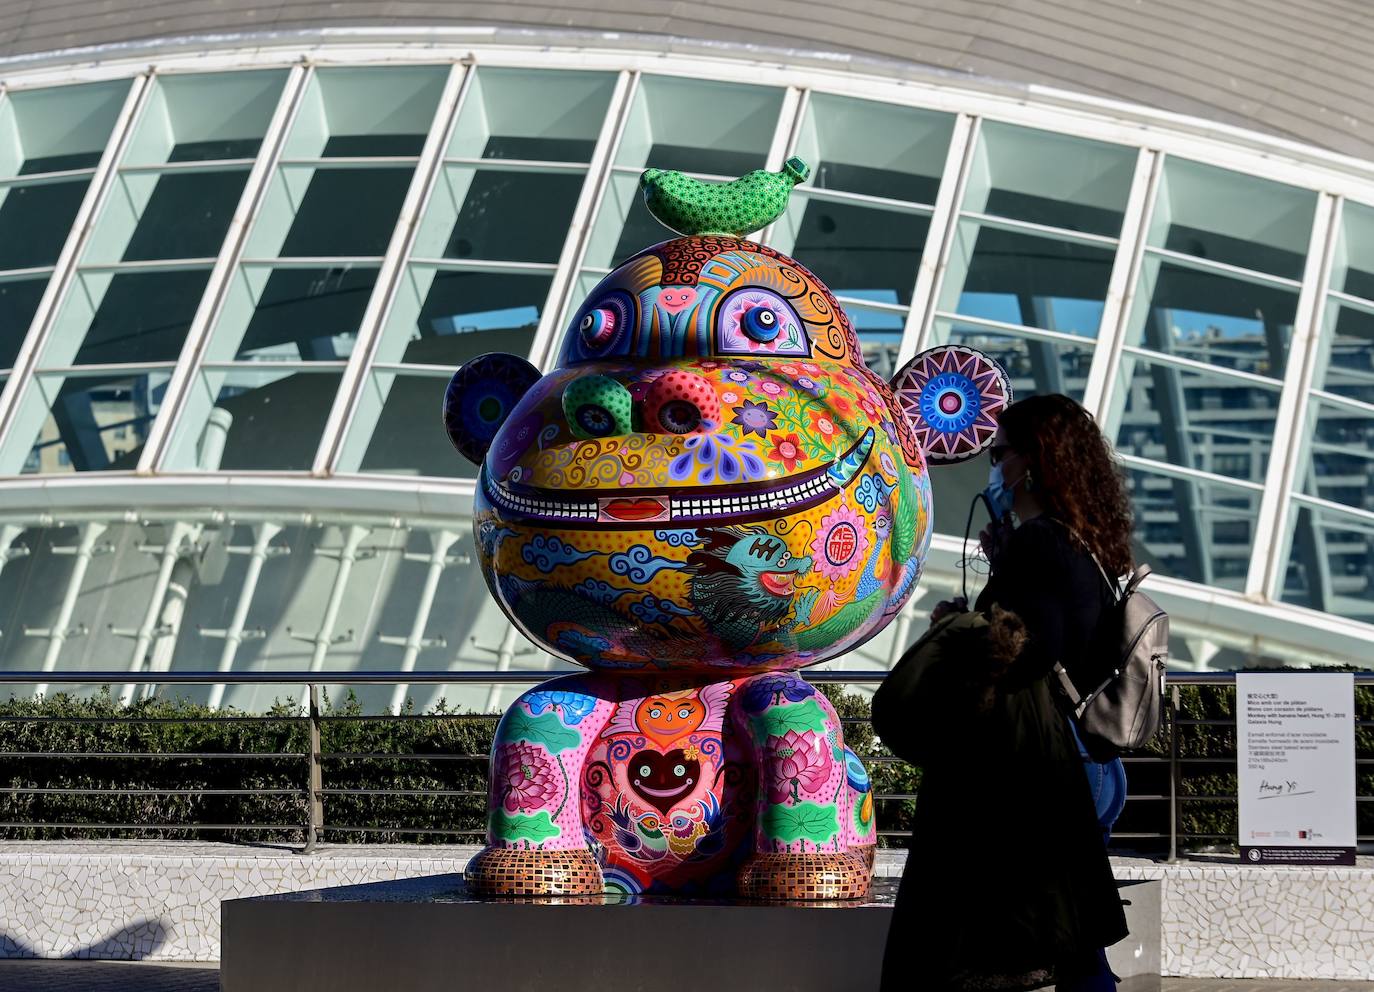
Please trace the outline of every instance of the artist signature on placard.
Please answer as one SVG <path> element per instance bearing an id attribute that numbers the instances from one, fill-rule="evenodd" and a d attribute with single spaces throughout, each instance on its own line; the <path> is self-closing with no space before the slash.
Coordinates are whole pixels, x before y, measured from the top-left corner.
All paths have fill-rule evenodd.
<path id="1" fill-rule="evenodd" d="M 1259 798 L 1263 799 L 1281 797 L 1307 795 L 1312 794 L 1315 790 L 1301 790 L 1298 781 L 1288 780 L 1275 784 L 1265 779 L 1259 785 Z"/>

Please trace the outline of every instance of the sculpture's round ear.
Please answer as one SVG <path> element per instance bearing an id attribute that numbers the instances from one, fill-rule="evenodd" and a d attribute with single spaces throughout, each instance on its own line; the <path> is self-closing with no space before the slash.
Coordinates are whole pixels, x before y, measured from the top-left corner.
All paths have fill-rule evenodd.
<path id="1" fill-rule="evenodd" d="M 930 464 L 952 464 L 972 458 L 991 445 L 997 429 L 997 417 L 1012 400 L 1011 384 L 1007 373 L 997 362 L 977 350 L 957 345 L 946 345 L 930 349 L 916 356 L 897 373 L 891 384 L 899 409 L 907 418 L 915 437 Z"/>
<path id="2" fill-rule="evenodd" d="M 453 376 L 446 390 L 443 405 L 443 420 L 449 438 L 458 451 L 479 467 L 498 430 L 524 395 L 540 378 L 538 370 L 526 360 L 510 354 L 490 353 L 475 358 L 461 366 Z"/>

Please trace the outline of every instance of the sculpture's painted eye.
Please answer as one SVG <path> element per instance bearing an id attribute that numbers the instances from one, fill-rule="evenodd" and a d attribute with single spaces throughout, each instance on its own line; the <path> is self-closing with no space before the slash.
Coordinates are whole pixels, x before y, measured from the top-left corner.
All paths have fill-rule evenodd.
<path id="1" fill-rule="evenodd" d="M 679 718 L 684 719 L 688 718 L 692 714 L 689 708 L 684 707 L 679 710 L 678 714 Z"/>
<path id="2" fill-rule="evenodd" d="M 590 439 L 629 434 L 632 429 L 632 398 L 627 388 L 607 376 L 586 376 L 573 380 L 565 389 L 561 398 L 570 431 L 579 438 Z"/>
<path id="3" fill-rule="evenodd" d="M 761 305 L 748 310 L 741 316 L 741 325 L 747 336 L 753 340 L 764 343 L 774 340 L 779 332 L 779 321 L 776 314 L 771 310 Z"/>
<path id="4" fill-rule="evenodd" d="M 639 771 L 640 776 L 646 778 L 651 775 L 651 769 L 649 765 L 645 764 L 640 766 Z"/>
<path id="5" fill-rule="evenodd" d="M 662 709 L 655 707 L 649 710 L 649 716 L 652 718 L 657 719 L 661 718 L 662 714 Z"/>
<path id="6" fill-rule="evenodd" d="M 669 433 L 682 435 L 693 431 L 701 424 L 701 413 L 693 403 L 683 400 L 673 400 L 658 409 L 658 426 Z"/>
<path id="7" fill-rule="evenodd" d="M 593 347 L 598 348 L 602 347 L 613 337 L 617 323 L 617 318 L 614 311 L 604 308 L 599 308 L 586 312 L 579 325 L 579 331 L 585 341 Z"/>
<path id="8" fill-rule="evenodd" d="M 717 308 L 716 327 L 716 350 L 719 355 L 754 354 L 805 356 L 810 354 L 810 339 L 797 312 L 784 297 L 769 289 L 746 287 L 729 293 Z"/>
<path id="9" fill-rule="evenodd" d="M 790 560 L 790 554 L 787 552 L 783 552 L 779 558 L 777 564 L 780 566 L 786 565 Z"/>
<path id="10" fill-rule="evenodd" d="M 594 295 L 574 317 L 567 334 L 564 362 L 576 362 L 626 353 L 630 345 L 637 319 L 638 302 L 623 290 L 614 289 Z"/>
<path id="11" fill-rule="evenodd" d="M 674 765 L 673 774 L 678 777 L 682 777 L 685 776 L 686 772 L 685 766 L 681 764 Z"/>
<path id="12" fill-rule="evenodd" d="M 643 410 L 643 429 L 648 432 L 681 435 L 718 426 L 720 422 L 720 401 L 713 387 L 702 376 L 684 369 L 674 369 L 654 381 L 646 393 Z"/>

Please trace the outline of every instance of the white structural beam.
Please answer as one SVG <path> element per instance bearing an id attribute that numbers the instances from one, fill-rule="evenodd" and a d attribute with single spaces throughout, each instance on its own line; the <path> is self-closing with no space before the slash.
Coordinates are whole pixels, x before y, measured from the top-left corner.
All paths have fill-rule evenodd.
<path id="1" fill-rule="evenodd" d="M 263 636 L 264 632 L 247 630 L 247 619 L 265 562 L 271 557 L 290 553 L 289 547 L 275 546 L 271 543 L 284 528 L 274 521 L 261 521 L 253 526 L 254 543 L 248 548 L 230 546 L 228 553 L 247 553 L 248 563 L 229 627 L 222 629 L 200 629 L 202 637 L 222 637 L 224 641 L 217 667 L 218 672 L 224 674 L 231 673 L 239 648 L 246 638 Z M 212 688 L 208 703 L 212 709 L 218 709 L 223 703 L 225 683 L 217 683 Z"/>
<path id="2" fill-rule="evenodd" d="M 230 282 L 241 257 L 246 236 L 261 209 L 264 192 L 275 171 L 287 133 L 298 112 L 308 77 L 308 69 L 296 64 L 287 74 L 278 102 L 263 138 L 259 153 L 246 181 L 180 353 L 177 365 L 168 384 L 161 409 L 150 430 L 137 469 L 141 475 L 151 474 L 163 464 L 171 437 L 193 384 L 225 300 Z M 224 429 L 221 423 L 219 442 L 222 450 Z"/>
<path id="3" fill-rule="evenodd" d="M 28 390 L 39 388 L 32 374 L 50 335 L 53 321 L 74 280 L 77 266 L 115 177 L 117 165 L 131 136 L 133 125 L 145 102 L 150 89 L 148 74 L 139 74 L 132 79 L 130 88 L 63 247 L 14 364 L 12 373 L 0 395 L 0 451 L 5 451 L 15 444 L 29 444 L 33 437 L 13 437 L 17 409 Z"/>
<path id="4" fill-rule="evenodd" d="M 597 222 L 611 177 L 614 162 L 629 116 L 629 110 L 639 83 L 639 74 L 623 71 L 618 75 L 606 115 L 596 141 L 582 189 L 575 207 L 569 233 L 561 251 L 556 273 L 539 320 L 529 358 L 536 367 L 547 370 L 555 358 L 564 313 L 571 305 L 594 226 Z"/>
<path id="5" fill-rule="evenodd" d="M 48 642 L 42 664 L 42 672 L 55 672 L 64 645 L 72 634 L 85 632 L 71 627 L 74 612 L 92 558 L 103 549 L 99 542 L 108 528 L 108 524 L 94 521 L 82 524 L 79 543 L 75 546 L 51 547 L 52 554 L 69 554 L 75 558 L 56 617 L 51 627 L 38 629 L 24 628 L 24 635 L 46 638 Z M 48 684 L 38 684 L 35 689 L 37 696 L 46 694 Z"/>
<path id="6" fill-rule="evenodd" d="M 1101 423 L 1105 423 L 1107 414 L 1106 397 L 1111 384 L 1109 376 L 1115 372 L 1116 364 L 1113 359 L 1124 340 L 1134 300 L 1143 248 L 1157 185 L 1158 155 L 1148 149 L 1140 149 L 1127 199 L 1115 258 L 1109 280 L 1095 348 L 1085 389 L 1083 404 Z"/>
<path id="7" fill-rule="evenodd" d="M 1317 200 L 1291 338 L 1288 347 L 1288 364 L 1276 414 L 1270 459 L 1255 527 L 1255 537 L 1244 592 L 1253 598 L 1264 599 L 1277 594 L 1286 563 L 1287 549 L 1285 511 L 1303 452 L 1302 434 L 1307 428 L 1306 401 L 1315 362 L 1315 352 L 1321 340 L 1326 293 L 1339 226 L 1337 222 L 1339 200 L 1323 193 Z"/>
<path id="8" fill-rule="evenodd" d="M 472 69 L 462 64 L 454 64 L 450 69 L 429 130 L 379 270 L 375 287 L 363 316 L 354 346 L 326 422 L 312 471 L 315 476 L 328 476 L 335 470 L 344 442 L 344 438 L 370 374 L 368 366 L 377 349 L 404 266 L 435 183 L 443 167 L 443 160 L 462 100 L 468 89 Z"/>
<path id="9" fill-rule="evenodd" d="M 427 563 L 426 575 L 417 600 L 414 618 L 409 635 L 403 638 L 379 634 L 380 643 L 403 646 L 404 650 L 399 669 L 403 673 L 413 672 L 420 651 L 427 647 L 445 646 L 446 642 L 443 638 L 425 638 L 424 632 L 428 624 L 441 576 L 446 567 L 468 560 L 449 553 L 459 538 L 459 533 L 448 529 L 441 529 L 430 533 L 431 551 L 427 556 L 405 555 L 406 560 L 423 560 Z M 398 683 L 394 688 L 390 708 L 392 715 L 400 714 L 410 685 Z"/>
<path id="10" fill-rule="evenodd" d="M 931 220 L 896 361 L 898 369 L 930 344 L 932 326 L 958 223 L 960 208 L 964 199 L 969 174 L 979 137 L 980 120 L 967 114 L 959 114 L 955 120 Z"/>

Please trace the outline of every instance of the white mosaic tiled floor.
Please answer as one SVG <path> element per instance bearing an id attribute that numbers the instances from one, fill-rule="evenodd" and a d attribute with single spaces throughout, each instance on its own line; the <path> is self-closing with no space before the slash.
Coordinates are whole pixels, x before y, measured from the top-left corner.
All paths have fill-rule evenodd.
<path id="1" fill-rule="evenodd" d="M 388 847 L 333 845 L 306 856 L 289 849 L 198 843 L 104 842 L 11 842 L 0 845 L 0 957 L 59 957 L 185 961 L 218 961 L 220 950 L 219 905 L 221 899 L 461 871 L 477 847 Z M 1325 979 L 1374 980 L 1374 859 L 1363 857 L 1355 868 L 1248 866 L 1231 859 L 1168 864 L 1144 859 L 1117 858 L 1113 861 L 1118 878 L 1163 880 L 1163 956 L 1165 975 L 1193 978 Z M 883 851 L 875 867 L 878 875 L 900 875 L 905 852 Z"/>

